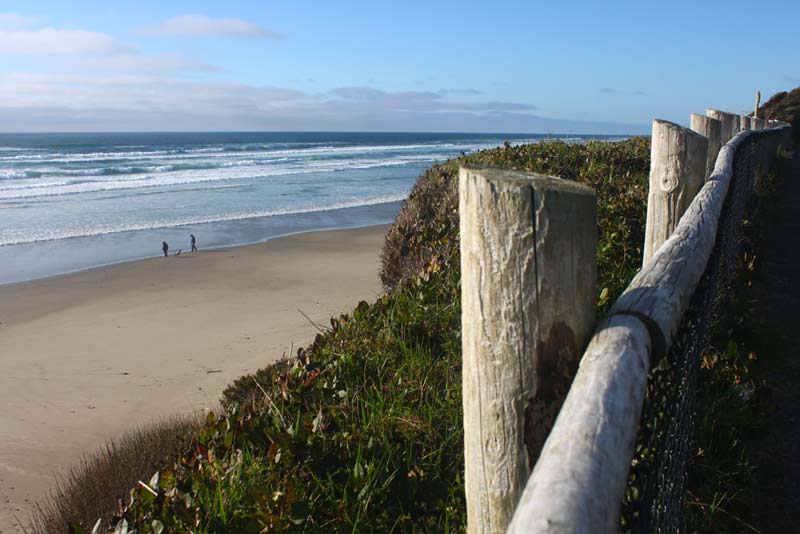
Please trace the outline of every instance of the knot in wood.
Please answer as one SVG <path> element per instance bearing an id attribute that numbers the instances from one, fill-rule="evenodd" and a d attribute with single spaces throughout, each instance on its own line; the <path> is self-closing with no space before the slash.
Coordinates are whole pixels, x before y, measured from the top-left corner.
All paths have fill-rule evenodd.
<path id="1" fill-rule="evenodd" d="M 666 168 L 660 173 L 659 180 L 659 185 L 661 190 L 666 193 L 671 193 L 677 189 L 680 185 L 679 178 L 679 170 L 677 165 L 677 161 L 672 161 L 673 165 Z"/>

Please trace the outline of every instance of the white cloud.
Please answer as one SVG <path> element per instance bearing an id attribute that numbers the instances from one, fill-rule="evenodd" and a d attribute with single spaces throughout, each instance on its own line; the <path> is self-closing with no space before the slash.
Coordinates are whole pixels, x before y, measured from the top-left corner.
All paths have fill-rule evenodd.
<path id="1" fill-rule="evenodd" d="M 27 29 L 2 29 L 3 21 L 36 22 L 20 15 L 0 14 L 0 54 L 33 55 L 65 55 L 71 57 L 65 65 L 83 72 L 105 73 L 154 74 L 162 75 L 195 72 L 212 72 L 222 70 L 212 65 L 187 57 L 183 54 L 175 53 L 143 54 L 134 47 L 118 41 L 108 34 L 83 30 L 49 28 Z"/>
<path id="2" fill-rule="evenodd" d="M 609 94 L 619 95 L 642 96 L 648 96 L 646 92 L 640 90 L 630 91 L 623 91 L 612 88 L 605 87 L 601 87 L 599 90 L 600 93 Z"/>
<path id="3" fill-rule="evenodd" d="M 169 19 L 158 25 L 143 29 L 145 33 L 154 35 L 189 36 L 205 36 L 220 35 L 242 37 L 256 37 L 277 39 L 282 36 L 278 33 L 253 23 L 239 19 L 213 19 L 204 15 L 180 15 Z"/>
<path id="4" fill-rule="evenodd" d="M 135 53 L 118 53 L 120 54 L 86 57 L 75 60 L 73 64 L 81 68 L 96 71 L 105 71 L 129 73 L 172 74 L 191 72 L 217 72 L 221 69 L 212 65 L 186 57 L 182 54 L 170 53 L 148 56 Z"/>
<path id="5" fill-rule="evenodd" d="M 36 24 L 37 20 L 36 18 L 30 16 L 17 13 L 0 13 L 0 28 L 9 29 L 16 29 L 28 27 Z"/>
<path id="6" fill-rule="evenodd" d="M 126 52 L 130 52 L 134 49 L 117 41 L 108 35 L 102 33 L 80 30 L 66 30 L 51 28 L 44 28 L 33 30 L 0 30 L 0 54 L 48 54 L 69 55 Z"/>
<path id="7" fill-rule="evenodd" d="M 484 91 L 473 89 L 466 89 L 442 89 L 438 91 L 440 94 L 447 95 L 455 95 L 470 96 L 483 95 L 487 93 Z"/>
<path id="8" fill-rule="evenodd" d="M 471 101 L 453 100 L 447 97 L 448 91 L 431 92 L 423 91 L 411 91 L 389 92 L 365 86 L 349 86 L 334 89 L 320 96 L 325 99 L 331 105 L 339 107 L 350 107 L 364 111 L 372 111 L 378 113 L 388 111 L 399 112 L 428 112 L 432 113 L 455 112 L 477 113 L 502 112 L 511 112 L 528 113 L 537 108 L 532 105 L 524 103 L 489 101 Z M 468 92 L 467 96 L 473 96 L 473 92 Z"/>
<path id="9" fill-rule="evenodd" d="M 85 131 L 188 130 L 321 130 L 492 131 L 593 131 L 575 125 L 532 115 L 533 106 L 524 103 L 484 101 L 461 101 L 430 92 L 392 92 L 366 87 L 342 87 L 319 95 L 289 88 L 179 79 L 152 73 L 126 74 L 13 73 L 0 76 L 0 122 L 7 131 L 81 130 Z M 597 126 L 594 131 L 615 132 L 613 127 Z"/>
<path id="10" fill-rule="evenodd" d="M 54 74 L 20 72 L 0 76 L 0 109 L 35 108 L 52 110 L 79 111 L 87 117 L 93 116 L 99 110 L 124 116 L 125 112 L 150 113 L 181 113 L 202 116 L 239 115 L 243 113 L 260 113 L 277 108 L 286 107 L 287 103 L 300 103 L 308 96 L 304 93 L 290 89 L 266 86 L 259 87 L 237 84 L 186 81 L 150 74 Z"/>

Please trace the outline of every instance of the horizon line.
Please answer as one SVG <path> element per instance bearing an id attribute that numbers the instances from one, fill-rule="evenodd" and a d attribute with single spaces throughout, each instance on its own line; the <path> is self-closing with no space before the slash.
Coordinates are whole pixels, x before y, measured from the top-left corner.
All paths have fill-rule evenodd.
<path id="1" fill-rule="evenodd" d="M 593 136 L 647 135 L 642 133 L 629 133 L 625 134 L 566 132 L 524 132 L 502 131 L 456 131 L 412 130 L 72 130 L 34 131 L 0 131 L 0 135 L 23 134 L 155 134 L 189 134 L 240 133 L 337 133 L 344 134 L 349 133 L 394 134 L 402 133 L 413 134 L 437 134 L 456 135 L 460 134 L 481 135 L 540 135 L 563 136 L 580 136 L 584 137 Z"/>

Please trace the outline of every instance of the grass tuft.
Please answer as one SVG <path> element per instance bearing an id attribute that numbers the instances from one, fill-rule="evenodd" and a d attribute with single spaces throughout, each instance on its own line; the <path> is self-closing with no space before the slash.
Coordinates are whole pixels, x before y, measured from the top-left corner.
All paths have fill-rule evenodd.
<path id="1" fill-rule="evenodd" d="M 38 504 L 36 513 L 31 517 L 30 531 L 34 534 L 51 534 L 81 528 L 89 533 L 99 518 L 106 525 L 110 525 L 120 500 L 127 502 L 131 490 L 144 475 L 148 478 L 155 472 L 169 465 L 190 445 L 194 434 L 200 426 L 200 417 L 174 416 L 132 430 L 116 440 L 112 440 L 99 450 L 86 456 L 62 478 L 58 480 L 55 487 L 45 499 Z"/>

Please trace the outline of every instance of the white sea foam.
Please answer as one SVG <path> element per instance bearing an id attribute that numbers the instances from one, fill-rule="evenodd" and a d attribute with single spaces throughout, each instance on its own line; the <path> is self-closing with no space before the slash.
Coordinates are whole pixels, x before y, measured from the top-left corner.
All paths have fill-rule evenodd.
<path id="1" fill-rule="evenodd" d="M 385 222 L 390 207 L 364 208 L 406 198 L 420 169 L 453 156 L 502 144 L 502 136 L 443 136 L 437 141 L 428 136 L 411 135 L 363 137 L 325 135 L 309 142 L 269 141 L 277 136 L 264 136 L 252 142 L 224 134 L 211 134 L 207 137 L 155 136 L 151 145 L 134 138 L 116 138 L 129 144 L 98 144 L 97 137 L 61 139 L 44 137 L 34 143 L 43 148 L 0 147 L 0 258 L 12 258 L 23 272 L 43 248 L 35 243 L 66 240 L 53 245 L 68 251 L 90 245 L 92 250 L 90 261 L 68 253 L 46 259 L 54 266 L 44 274 L 75 267 L 71 262 L 78 261 L 78 267 L 116 261 L 135 255 L 148 255 L 151 236 L 157 243 L 162 229 L 212 223 L 202 234 L 223 244 L 238 240 L 251 228 L 268 233 L 284 227 L 335 226 L 338 221 Z M 355 212 L 313 214 L 341 208 L 358 208 Z M 112 234 L 90 243 L 77 238 Z M 512 143 L 539 142 L 542 138 L 512 139 Z M 15 140 L 0 140 L 0 145 L 19 144 Z M 122 232 L 144 232 L 136 237 Z M 168 146 L 159 142 L 186 142 Z M 268 219 L 280 215 L 291 215 L 284 219 Z M 582 142 L 580 137 L 566 142 Z M 126 247 L 116 247 L 124 240 Z"/>
<path id="2" fill-rule="evenodd" d="M 334 172 L 406 165 L 434 161 L 435 157 L 428 155 L 411 155 L 395 158 L 368 158 L 305 162 L 291 162 L 282 166 L 262 165 L 244 166 L 234 166 L 212 169 L 191 169 L 160 173 L 111 176 L 95 174 L 88 174 L 59 178 L 34 178 L 0 183 L 0 200 L 25 199 L 40 197 L 67 195 L 126 189 L 178 186 L 188 184 L 243 179 L 252 180 L 267 179 L 277 176 L 325 172 Z"/>
<path id="3" fill-rule="evenodd" d="M 473 144 L 464 144 L 445 143 L 439 144 L 378 145 L 326 146 L 307 148 L 295 148 L 274 150 L 270 149 L 258 150 L 230 151 L 220 147 L 213 147 L 201 149 L 187 149 L 165 150 L 99 152 L 70 154 L 64 153 L 30 154 L 22 154 L 10 156 L 0 156 L 0 162 L 29 163 L 45 162 L 58 163 L 128 160 L 134 161 L 139 160 L 216 158 L 225 158 L 262 155 L 267 156 L 291 156 L 304 157 L 308 156 L 349 155 L 374 152 L 392 152 L 427 149 L 432 151 L 457 150 L 473 146 Z"/>
<path id="4" fill-rule="evenodd" d="M 56 227 L 29 234 L 12 229 L 0 228 L 0 246 L 14 245 L 79 237 L 89 237 L 124 232 L 177 227 L 210 223 L 242 220 L 283 215 L 292 215 L 321 212 L 347 208 L 364 207 L 400 201 L 406 198 L 406 194 L 397 194 L 333 202 L 326 204 L 289 208 L 228 213 L 206 216 L 193 216 L 153 220 L 146 223 L 120 224 L 101 224 L 81 229 L 67 229 Z"/>

